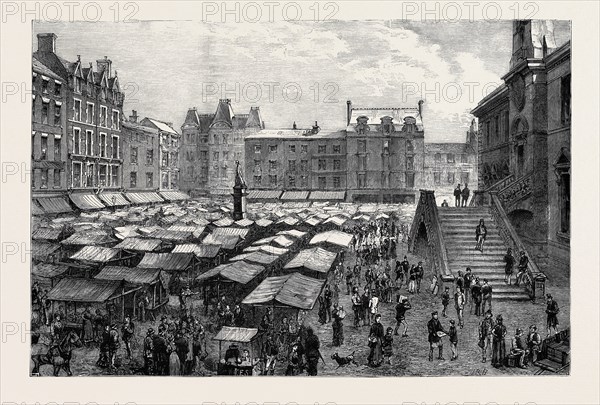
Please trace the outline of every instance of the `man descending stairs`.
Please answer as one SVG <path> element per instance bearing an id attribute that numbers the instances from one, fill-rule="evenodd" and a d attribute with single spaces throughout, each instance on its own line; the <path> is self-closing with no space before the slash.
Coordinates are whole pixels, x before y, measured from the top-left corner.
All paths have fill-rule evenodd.
<path id="1" fill-rule="evenodd" d="M 508 247 L 505 244 L 500 235 L 497 227 L 493 220 L 488 207 L 438 207 L 438 211 L 444 240 L 447 251 L 449 270 L 456 276 L 459 271 L 465 272 L 466 267 L 470 267 L 474 276 L 479 277 L 481 281 L 486 278 L 493 289 L 492 300 L 529 300 L 530 298 L 523 286 L 515 286 L 513 277 L 513 285 L 508 285 L 504 283 L 505 271 L 505 264 L 503 259 Z M 482 252 L 475 250 L 476 241 L 475 231 L 480 219 L 484 220 L 487 230 L 487 235 Z M 515 257 L 515 275 L 518 257 Z M 517 255 L 518 251 L 512 254 Z"/>

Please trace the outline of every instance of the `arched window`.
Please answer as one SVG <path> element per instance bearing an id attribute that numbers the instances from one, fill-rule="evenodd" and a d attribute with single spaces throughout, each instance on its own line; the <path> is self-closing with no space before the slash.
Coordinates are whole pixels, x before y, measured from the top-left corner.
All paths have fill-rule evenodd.
<path id="1" fill-rule="evenodd" d="M 554 167 L 554 171 L 557 179 L 558 189 L 558 206 L 560 213 L 560 232 L 566 234 L 570 234 L 570 155 L 570 151 L 566 148 L 562 148 L 557 159 L 555 160 Z"/>

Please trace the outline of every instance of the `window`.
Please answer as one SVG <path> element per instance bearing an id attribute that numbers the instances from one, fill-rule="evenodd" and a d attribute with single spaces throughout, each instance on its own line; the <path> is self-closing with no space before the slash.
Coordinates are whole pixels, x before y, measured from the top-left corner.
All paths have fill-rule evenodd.
<path id="1" fill-rule="evenodd" d="M 56 126 L 61 125 L 61 108 L 60 104 L 56 103 L 55 102 L 54 111 L 54 125 Z"/>
<path id="2" fill-rule="evenodd" d="M 35 95 L 36 94 L 32 95 L 32 120 L 35 120 L 36 116 L 35 109 Z"/>
<path id="3" fill-rule="evenodd" d="M 62 85 L 60 82 L 55 81 L 54 89 L 54 93 L 56 96 L 60 96 L 61 95 L 61 91 Z"/>
<path id="4" fill-rule="evenodd" d="M 146 165 L 149 166 L 153 165 L 154 156 L 153 149 L 147 149 L 146 154 Z"/>
<path id="5" fill-rule="evenodd" d="M 461 154 L 461 163 L 465 164 L 468 163 L 468 158 L 466 154 Z"/>
<path id="6" fill-rule="evenodd" d="M 42 101 L 42 123 L 44 124 L 48 124 L 49 105 L 49 102 Z"/>
<path id="7" fill-rule="evenodd" d="M 414 151 L 414 147 L 412 141 L 410 140 L 406 140 L 406 151 L 409 152 L 409 153 Z"/>
<path id="8" fill-rule="evenodd" d="M 336 160 L 333 161 L 333 169 L 336 170 L 340 170 L 341 168 L 341 161 L 336 159 Z"/>
<path id="9" fill-rule="evenodd" d="M 277 151 L 277 145 L 269 145 L 269 152 L 272 153 L 276 153 Z"/>
<path id="10" fill-rule="evenodd" d="M 524 173 L 525 157 L 524 149 L 524 145 L 518 145 L 517 148 L 517 176 L 521 177 Z"/>
<path id="11" fill-rule="evenodd" d="M 440 185 L 441 183 L 441 173 L 439 172 L 434 172 L 434 184 L 436 185 Z"/>
<path id="12" fill-rule="evenodd" d="M 41 181 L 40 188 L 44 189 L 48 188 L 48 171 L 47 169 L 45 170 L 41 170 Z"/>
<path id="13" fill-rule="evenodd" d="M 301 160 L 300 163 L 300 171 L 305 172 L 308 170 L 308 160 Z"/>
<path id="14" fill-rule="evenodd" d="M 93 187 L 94 185 L 94 164 L 89 162 L 86 166 L 85 181 L 85 186 L 88 187 Z"/>
<path id="15" fill-rule="evenodd" d="M 434 162 L 436 163 L 440 163 L 441 161 L 441 155 L 440 153 L 436 153 L 434 156 Z"/>
<path id="16" fill-rule="evenodd" d="M 55 135 L 54 138 L 54 161 L 62 161 L 61 150 L 61 138 Z"/>
<path id="17" fill-rule="evenodd" d="M 455 174 L 453 172 L 449 172 L 447 176 L 447 183 L 449 184 L 453 184 L 455 181 Z"/>
<path id="18" fill-rule="evenodd" d="M 132 188 L 136 188 L 137 186 L 137 172 L 131 172 L 130 175 L 130 187 Z"/>
<path id="19" fill-rule="evenodd" d="M 86 123 L 93 124 L 94 109 L 94 105 L 91 103 L 87 103 L 86 114 Z"/>
<path id="20" fill-rule="evenodd" d="M 107 182 L 108 170 L 107 165 L 100 165 L 99 168 L 99 186 L 107 187 Z"/>
<path id="21" fill-rule="evenodd" d="M 130 159 L 132 164 L 137 164 L 138 162 L 138 148 L 132 146 L 130 150 Z"/>
<path id="22" fill-rule="evenodd" d="M 509 116 L 508 112 L 505 111 L 503 116 L 504 120 L 503 125 L 504 125 L 503 129 L 504 141 L 508 141 L 509 137 Z"/>
<path id="23" fill-rule="evenodd" d="M 80 93 L 81 93 L 82 81 L 82 79 L 75 76 L 74 81 L 75 92 Z"/>
<path id="24" fill-rule="evenodd" d="M 406 170 L 411 171 L 415 170 L 414 169 L 414 157 L 412 156 L 407 156 L 406 161 Z"/>
<path id="25" fill-rule="evenodd" d="M 389 142 L 388 140 L 384 140 L 383 143 L 383 154 L 389 155 Z"/>
<path id="26" fill-rule="evenodd" d="M 161 165 L 164 166 L 168 166 L 168 153 L 162 153 Z M 216 160 L 215 162 L 215 166 L 218 166 L 218 164 Z"/>
<path id="27" fill-rule="evenodd" d="M 86 130 L 86 155 L 91 156 L 93 156 L 93 131 L 89 130 Z"/>
<path id="28" fill-rule="evenodd" d="M 238 161 L 240 161 L 242 157 L 242 153 L 240 152 L 235 152 L 234 157 L 235 155 L 235 160 Z"/>
<path id="29" fill-rule="evenodd" d="M 110 176 L 110 183 L 111 187 L 119 187 L 119 166 L 113 164 L 110 168 L 111 171 Z"/>
<path id="30" fill-rule="evenodd" d="M 101 106 L 100 109 L 100 126 L 105 127 L 107 127 L 107 107 L 105 106 Z"/>
<path id="31" fill-rule="evenodd" d="M 177 189 L 178 187 L 178 178 L 179 176 L 177 172 L 175 172 L 171 174 L 171 184 L 170 188 L 173 189 Z"/>
<path id="32" fill-rule="evenodd" d="M 269 160 L 269 169 L 272 170 L 276 170 L 277 168 L 277 161 L 275 160 Z"/>
<path id="33" fill-rule="evenodd" d="M 178 152 L 172 152 L 171 156 L 171 160 L 170 164 L 174 166 L 177 166 L 178 164 Z M 223 157 L 225 158 L 225 151 Z"/>
<path id="34" fill-rule="evenodd" d="M 222 138 L 223 142 L 222 143 L 224 144 L 228 144 L 229 138 L 228 134 L 223 134 Z"/>
<path id="35" fill-rule="evenodd" d="M 326 152 L 326 145 L 318 145 L 318 153 L 321 154 L 325 154 Z"/>
<path id="36" fill-rule="evenodd" d="M 81 132 L 79 128 L 74 128 L 73 131 L 73 153 L 76 154 L 81 154 Z"/>
<path id="37" fill-rule="evenodd" d="M 205 160 L 208 159 L 208 151 L 200 151 L 200 155 L 201 159 Z"/>
<path id="38" fill-rule="evenodd" d="M 341 184 L 340 179 L 340 177 L 333 177 L 333 184 L 334 188 L 339 189 Z"/>
<path id="39" fill-rule="evenodd" d="M 254 153 L 258 154 L 261 153 L 261 145 L 254 145 Z"/>
<path id="40" fill-rule="evenodd" d="M 326 160 L 324 159 L 319 159 L 318 162 L 318 170 L 326 170 Z"/>
<path id="41" fill-rule="evenodd" d="M 77 162 L 73 162 L 72 169 L 72 179 L 73 187 L 81 187 L 82 181 L 82 164 Z"/>
<path id="42" fill-rule="evenodd" d="M 269 181 L 271 186 L 276 186 L 277 184 L 277 175 L 269 175 Z"/>
<path id="43" fill-rule="evenodd" d="M 289 152 L 291 153 L 295 153 L 296 151 L 296 145 L 289 145 Z"/>
<path id="44" fill-rule="evenodd" d="M 296 177 L 294 176 L 289 176 L 288 179 L 288 186 L 291 187 L 296 187 Z"/>
<path id="45" fill-rule="evenodd" d="M 293 171 L 292 172 L 296 170 L 296 160 L 290 160 L 288 161 L 289 171 Z"/>
<path id="46" fill-rule="evenodd" d="M 100 157 L 106 158 L 107 156 L 107 135 L 104 133 L 100 133 L 100 149 L 99 154 L 100 152 Z"/>
<path id="47" fill-rule="evenodd" d="M 117 111 L 113 110 L 112 115 L 112 127 L 110 128 L 117 130 L 120 128 L 119 117 L 119 111 Z"/>
<path id="48" fill-rule="evenodd" d="M 308 177 L 306 176 L 300 176 L 300 187 L 304 187 L 302 188 L 308 187 Z"/>
<path id="49" fill-rule="evenodd" d="M 571 113 L 571 76 L 570 74 L 561 78 L 560 84 L 561 84 L 560 90 L 561 96 L 561 124 L 565 125 L 570 123 Z"/>
<path id="50" fill-rule="evenodd" d="M 81 101 L 79 100 L 74 100 L 73 115 L 73 120 L 77 121 L 81 121 Z"/>
<path id="51" fill-rule="evenodd" d="M 455 163 L 455 159 L 454 154 L 449 153 L 448 155 L 447 153 L 447 163 Z"/>
<path id="52" fill-rule="evenodd" d="M 325 189 L 326 187 L 327 182 L 326 181 L 326 177 L 318 177 L 318 185 L 320 189 Z"/>
<path id="53" fill-rule="evenodd" d="M 47 94 L 48 92 L 48 83 L 49 83 L 48 79 L 46 79 L 42 78 L 42 92 Z"/>
<path id="54" fill-rule="evenodd" d="M 261 185 L 262 180 L 262 176 L 258 175 L 255 175 L 254 178 L 254 185 L 257 186 Z"/>
<path id="55" fill-rule="evenodd" d="M 301 153 L 307 153 L 308 151 L 308 145 L 304 144 L 302 145 L 301 146 Z"/>
<path id="56" fill-rule="evenodd" d="M 40 159 L 43 160 L 47 160 L 48 139 L 47 135 L 42 135 L 41 140 L 41 150 Z"/>
<path id="57" fill-rule="evenodd" d="M 490 144 L 490 121 L 487 121 L 485 124 L 485 142 L 486 146 Z"/>
<path id="58" fill-rule="evenodd" d="M 499 116 L 495 116 L 494 119 L 494 141 L 498 143 L 500 131 L 500 126 L 499 128 L 500 123 Z"/>
<path id="59" fill-rule="evenodd" d="M 153 173 L 151 172 L 147 172 L 146 175 L 146 187 L 149 188 L 153 188 Z"/>
<path id="60" fill-rule="evenodd" d="M 54 169 L 53 174 L 54 180 L 53 178 L 54 187 L 60 187 L 61 183 L 61 171 L 57 169 Z"/>
<path id="61" fill-rule="evenodd" d="M 229 152 L 227 151 L 223 151 L 222 154 L 223 160 L 229 160 Z"/>
<path id="62" fill-rule="evenodd" d="M 112 136 L 112 158 L 114 159 L 118 159 L 120 155 L 119 152 L 119 137 L 117 136 Z"/>
<path id="63" fill-rule="evenodd" d="M 218 161 L 219 159 L 219 152 L 217 151 L 218 152 L 213 152 L 213 159 L 214 161 Z"/>
<path id="64" fill-rule="evenodd" d="M 414 188 L 414 182 L 415 174 L 413 173 L 407 173 L 405 174 L 406 178 L 406 187 L 409 188 Z"/>
<path id="65" fill-rule="evenodd" d="M 359 156 L 358 159 L 358 170 L 364 171 L 365 169 L 366 171 L 366 166 L 367 160 L 366 156 Z"/>
<path id="66" fill-rule="evenodd" d="M 357 173 L 357 178 L 358 188 L 366 188 L 366 178 L 365 174 L 359 173 L 358 175 Z"/>
<path id="67" fill-rule="evenodd" d="M 341 152 L 341 145 L 333 145 L 333 153 L 336 154 L 340 154 Z"/>
<path id="68" fill-rule="evenodd" d="M 366 153 L 366 140 L 359 140 L 358 143 L 358 153 Z"/>
<path id="69" fill-rule="evenodd" d="M 560 214 L 561 216 L 560 229 L 562 233 L 570 233 L 570 175 L 569 170 L 560 170 L 559 200 L 560 206 Z"/>
<path id="70" fill-rule="evenodd" d="M 256 170 L 260 170 L 261 166 L 261 161 L 255 159 L 254 162 L 254 168 L 255 172 Z"/>
<path id="71" fill-rule="evenodd" d="M 214 134 L 213 137 L 213 143 L 215 144 L 219 144 L 219 138 L 217 134 Z"/>

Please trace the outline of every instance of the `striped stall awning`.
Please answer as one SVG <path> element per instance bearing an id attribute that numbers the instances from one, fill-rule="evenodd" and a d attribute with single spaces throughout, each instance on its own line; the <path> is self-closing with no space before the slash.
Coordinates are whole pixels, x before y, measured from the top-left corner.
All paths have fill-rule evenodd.
<path id="1" fill-rule="evenodd" d="M 71 200 L 76 206 L 82 210 L 102 209 L 106 207 L 104 205 L 96 195 L 92 194 L 72 194 L 69 196 Z"/>
<path id="2" fill-rule="evenodd" d="M 43 198 L 38 198 L 37 201 L 40 205 L 45 213 L 50 214 L 55 214 L 71 212 L 73 211 L 71 207 L 65 198 L 61 197 L 47 197 Z"/>
<path id="3" fill-rule="evenodd" d="M 125 206 L 130 205 L 130 204 L 121 193 L 101 193 L 100 195 L 99 193 L 99 198 L 108 206 Z"/>

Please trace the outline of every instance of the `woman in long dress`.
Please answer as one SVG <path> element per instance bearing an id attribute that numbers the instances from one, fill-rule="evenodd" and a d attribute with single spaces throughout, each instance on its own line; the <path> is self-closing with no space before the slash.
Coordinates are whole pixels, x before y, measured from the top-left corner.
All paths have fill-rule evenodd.
<path id="1" fill-rule="evenodd" d="M 333 329 L 333 343 L 332 341 L 333 346 L 341 346 L 344 340 L 343 327 L 343 320 L 345 317 L 345 312 L 342 306 L 340 304 L 333 314 L 333 321 L 332 325 Z"/>
<path id="2" fill-rule="evenodd" d="M 177 376 L 181 375 L 181 362 L 177 353 L 175 344 L 173 339 L 171 338 L 168 345 L 168 351 L 170 352 L 169 359 L 169 375 L 173 376 Z"/>
<path id="3" fill-rule="evenodd" d="M 384 336 L 384 326 L 380 323 L 381 315 L 377 314 L 374 322 L 371 326 L 369 336 L 369 342 L 370 352 L 367 360 L 370 367 L 379 367 L 383 360 L 382 340 Z"/>
<path id="4" fill-rule="evenodd" d="M 94 320 L 94 316 L 92 313 L 91 308 L 89 305 L 83 313 L 83 339 L 82 339 L 85 344 L 88 344 L 94 341 L 94 326 L 93 324 Z"/>

